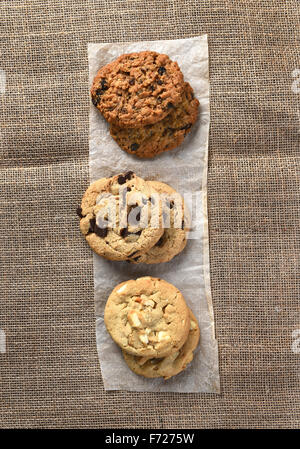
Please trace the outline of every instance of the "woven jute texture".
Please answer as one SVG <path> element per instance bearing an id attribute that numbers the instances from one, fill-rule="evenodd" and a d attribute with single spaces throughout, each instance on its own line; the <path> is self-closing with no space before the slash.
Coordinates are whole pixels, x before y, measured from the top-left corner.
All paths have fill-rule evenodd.
<path id="1" fill-rule="evenodd" d="M 88 0 L 38 0 L 14 1 L 1 1 L 1 80 L 6 73 L 6 92 L 1 94 L 1 206 L 0 210 L 1 242 L 0 329 L 6 333 L 7 353 L 0 353 L 0 427 L 79 428 L 131 427 L 256 428 L 296 428 L 300 425 L 299 370 L 300 355 L 293 344 L 293 332 L 300 328 L 298 271 L 299 251 L 299 124 L 300 94 L 292 86 L 296 68 L 300 69 L 299 50 L 299 1 L 238 1 Z M 87 43 L 193 37 L 204 33 L 209 35 L 211 94 L 211 124 L 209 158 L 208 193 L 212 292 L 220 353 L 221 395 L 104 392 L 95 344 L 92 255 L 79 232 L 75 209 L 88 183 L 88 80 Z"/>

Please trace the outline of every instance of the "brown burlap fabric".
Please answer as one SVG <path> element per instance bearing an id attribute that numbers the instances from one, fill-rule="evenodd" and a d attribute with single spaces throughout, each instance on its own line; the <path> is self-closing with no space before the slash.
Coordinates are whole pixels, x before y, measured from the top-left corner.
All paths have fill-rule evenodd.
<path id="1" fill-rule="evenodd" d="M 300 68 L 297 44 L 299 32 L 299 1 L 209 1 L 69 0 L 1 1 L 2 50 L 0 69 L 5 70 L 7 79 L 6 93 L 1 96 L 1 287 L 0 328 L 6 332 L 8 353 L 0 355 L 0 427 L 75 428 L 106 427 L 295 428 L 299 426 L 299 355 L 292 351 L 293 331 L 299 328 L 299 285 L 297 281 L 299 250 L 299 125 L 298 111 L 300 95 L 291 90 L 293 69 Z M 88 78 L 87 43 L 191 37 L 207 32 L 209 36 L 212 122 L 211 126 L 208 188 L 212 291 L 220 353 L 221 395 L 104 392 L 95 344 L 92 254 L 80 235 L 74 211 L 88 182 Z"/>

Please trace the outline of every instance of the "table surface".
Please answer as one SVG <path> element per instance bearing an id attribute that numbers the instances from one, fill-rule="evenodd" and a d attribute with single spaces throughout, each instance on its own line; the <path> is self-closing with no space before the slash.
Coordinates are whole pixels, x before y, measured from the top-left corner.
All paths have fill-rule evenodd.
<path id="1" fill-rule="evenodd" d="M 6 335 L 6 353 L 0 353 L 1 400 L 0 405 L 0 427 L 79 428 L 131 427 L 178 428 L 298 428 L 300 423 L 299 396 L 299 347 L 296 336 L 300 336 L 298 267 L 299 255 L 299 112 L 300 108 L 299 13 L 299 2 L 247 1 L 167 1 L 115 0 L 105 1 L 41 0 L 15 1 L 9 0 L 1 3 L 2 39 L 0 60 L 1 90 L 1 197 L 0 210 L 1 240 L 0 331 Z M 75 209 L 88 183 L 88 79 L 87 42 L 128 41 L 192 37 L 205 33 L 209 35 L 211 93 L 211 119 L 208 190 L 212 292 L 220 354 L 221 395 L 104 392 L 95 343 L 92 254 L 80 235 Z"/>

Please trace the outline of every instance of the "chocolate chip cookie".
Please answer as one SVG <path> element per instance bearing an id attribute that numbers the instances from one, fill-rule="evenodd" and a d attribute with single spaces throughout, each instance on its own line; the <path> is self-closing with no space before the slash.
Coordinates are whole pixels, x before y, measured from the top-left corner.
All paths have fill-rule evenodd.
<path id="1" fill-rule="evenodd" d="M 92 101 L 109 123 L 113 123 L 121 127 L 135 128 L 155 123 L 161 120 L 169 114 L 171 110 L 181 102 L 184 88 L 183 76 L 177 63 L 171 60 L 167 55 L 157 53 L 153 51 L 145 51 L 137 53 L 125 54 L 100 69 L 94 79 L 91 91 Z"/>
<path id="2" fill-rule="evenodd" d="M 179 350 L 164 358 L 154 358 L 150 359 L 146 357 L 137 357 L 129 354 L 124 351 L 122 351 L 125 360 L 130 369 L 137 374 L 149 378 L 153 378 L 162 377 L 166 380 L 182 372 L 193 359 L 193 353 L 198 345 L 200 336 L 200 331 L 199 326 L 195 317 L 191 310 L 189 310 L 190 316 L 190 323 L 191 321 L 190 330 L 186 342 Z"/>
<path id="3" fill-rule="evenodd" d="M 163 234 L 153 247 L 144 253 L 131 259 L 131 262 L 136 263 L 141 263 L 152 264 L 166 262 L 170 261 L 175 256 L 181 252 L 186 247 L 189 219 L 186 217 L 183 197 L 168 185 L 164 183 L 156 181 L 148 181 L 148 184 L 158 192 L 162 203 L 164 232 Z"/>
<path id="4" fill-rule="evenodd" d="M 185 137 L 191 130 L 192 126 L 197 120 L 199 105 L 199 101 L 194 97 L 193 90 L 189 84 L 185 82 L 183 96 L 181 102 L 175 107 L 172 105 L 167 116 L 159 122 L 138 128 L 125 128 L 112 124 L 110 128 L 110 134 L 122 149 L 141 158 L 151 158 L 161 153 L 178 147 L 183 141 Z"/>
<path id="5" fill-rule="evenodd" d="M 125 260 L 129 258 L 137 257 L 153 246 L 159 239 L 163 233 L 162 222 L 162 208 L 157 192 L 145 181 L 131 171 L 109 178 L 103 178 L 93 183 L 84 194 L 78 213 L 80 217 L 80 229 L 92 249 L 98 254 L 110 260 Z"/>
<path id="6" fill-rule="evenodd" d="M 124 282 L 115 287 L 107 301 L 104 314 L 104 321 L 107 329 L 113 339 L 124 351 L 136 356 L 155 357 L 164 357 L 180 349 L 187 339 L 190 327 L 190 320 L 189 311 L 182 294 L 176 287 L 161 279 L 149 277 L 143 277 L 137 279 Z"/>

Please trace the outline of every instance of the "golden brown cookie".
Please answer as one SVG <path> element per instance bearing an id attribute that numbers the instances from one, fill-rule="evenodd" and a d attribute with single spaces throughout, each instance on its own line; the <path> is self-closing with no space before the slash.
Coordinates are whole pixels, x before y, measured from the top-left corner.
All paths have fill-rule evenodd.
<path id="1" fill-rule="evenodd" d="M 192 88 L 189 83 L 185 83 L 184 91 L 182 100 L 176 107 L 172 107 L 169 114 L 162 120 L 153 124 L 137 128 L 123 128 L 113 124 L 110 128 L 110 134 L 122 149 L 141 158 L 151 158 L 165 151 L 171 150 L 179 146 L 183 141 L 185 137 L 191 130 L 192 126 L 197 120 L 199 105 L 199 101 L 194 97 Z"/>
<path id="2" fill-rule="evenodd" d="M 164 358 L 154 358 L 150 359 L 146 357 L 140 357 L 134 356 L 122 351 L 124 359 L 131 370 L 137 374 L 149 378 L 153 378 L 162 377 L 166 380 L 182 372 L 193 359 L 193 353 L 199 343 L 200 333 L 199 326 L 195 317 L 191 310 L 189 310 L 191 323 L 189 333 L 186 342 L 179 350 Z"/>
<path id="3" fill-rule="evenodd" d="M 163 233 L 162 222 L 162 210 L 160 201 L 155 190 L 141 178 L 137 177 L 132 171 L 109 178 L 103 178 L 93 183 L 84 194 L 78 213 L 80 217 L 80 229 L 92 249 L 98 254 L 110 260 L 125 260 L 131 257 L 136 257 L 151 248 L 159 239 Z"/>
<path id="4" fill-rule="evenodd" d="M 189 221 L 185 216 L 184 205 L 184 201 L 182 197 L 175 189 L 164 183 L 157 181 L 147 181 L 149 185 L 157 191 L 160 195 L 163 211 L 163 218 L 164 232 L 160 239 L 156 242 L 154 246 L 141 255 L 130 258 L 131 262 L 136 263 L 141 263 L 152 264 L 166 262 L 170 261 L 175 256 L 181 252 L 186 246 Z"/>
<path id="5" fill-rule="evenodd" d="M 173 61 L 166 55 L 157 53 L 153 51 L 145 51 L 137 53 L 124 54 L 99 70 L 93 82 L 91 90 L 92 101 L 109 123 L 113 123 L 121 127 L 130 127 L 134 128 L 155 123 L 168 115 L 171 109 L 181 102 L 184 87 L 183 76 L 177 63 Z"/>
<path id="6" fill-rule="evenodd" d="M 109 297 L 105 306 L 104 321 L 107 329 L 114 341 L 126 352 L 133 355 L 151 357 L 164 357 L 181 348 L 188 336 L 190 325 L 189 311 L 182 294 L 175 286 L 161 279 L 149 277 L 144 277 L 134 280 L 129 280 L 116 286 Z"/>

